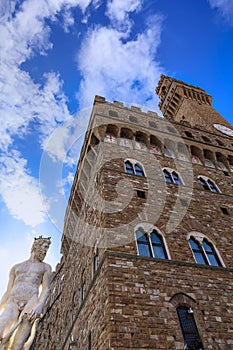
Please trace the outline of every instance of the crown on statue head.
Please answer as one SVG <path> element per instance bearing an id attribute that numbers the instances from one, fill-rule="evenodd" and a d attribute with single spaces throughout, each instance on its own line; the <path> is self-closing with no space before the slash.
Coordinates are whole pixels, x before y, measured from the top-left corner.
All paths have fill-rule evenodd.
<path id="1" fill-rule="evenodd" d="M 37 240 L 43 239 L 41 240 L 47 240 L 51 241 L 51 237 L 44 237 L 41 235 L 38 237 L 34 237 L 35 242 Z"/>

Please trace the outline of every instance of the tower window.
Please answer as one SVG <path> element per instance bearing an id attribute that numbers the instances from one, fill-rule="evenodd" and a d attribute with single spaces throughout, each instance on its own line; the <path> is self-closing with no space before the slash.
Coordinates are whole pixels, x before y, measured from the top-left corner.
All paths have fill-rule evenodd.
<path id="1" fill-rule="evenodd" d="M 228 209 L 224 207 L 220 207 L 221 210 L 224 215 L 230 215 Z"/>
<path id="2" fill-rule="evenodd" d="M 137 164 L 136 163 L 134 167 L 135 175 L 141 176 L 145 176 L 144 175 L 142 168 Z"/>
<path id="3" fill-rule="evenodd" d="M 188 207 L 188 204 L 187 200 L 181 198 L 180 201 L 182 206 L 184 207 Z"/>
<path id="4" fill-rule="evenodd" d="M 205 252 L 206 254 L 210 265 L 215 266 L 221 266 L 221 264 L 217 255 L 212 244 L 205 239 L 204 239 L 202 244 Z"/>
<path id="5" fill-rule="evenodd" d="M 118 117 L 118 113 L 116 111 L 112 110 L 109 111 L 109 116 L 112 117 Z"/>
<path id="6" fill-rule="evenodd" d="M 189 138 L 194 138 L 193 134 L 191 132 L 187 131 L 185 131 L 185 135 Z"/>
<path id="7" fill-rule="evenodd" d="M 179 319 L 185 343 L 185 345 L 184 349 L 189 349 L 204 350 L 204 348 L 197 328 L 192 309 L 188 307 L 184 306 L 180 307 L 177 308 L 177 312 Z"/>
<path id="8" fill-rule="evenodd" d="M 207 143 L 211 143 L 211 142 L 209 138 L 203 135 L 202 137 L 203 141 Z"/>
<path id="9" fill-rule="evenodd" d="M 130 121 L 136 123 L 138 122 L 137 118 L 135 116 L 131 116 L 130 114 L 129 119 Z"/>
<path id="10" fill-rule="evenodd" d="M 132 164 L 128 161 L 126 161 L 125 164 L 125 171 L 130 174 L 134 174 L 134 169 Z"/>
<path id="11" fill-rule="evenodd" d="M 168 183 L 173 183 L 178 185 L 182 185 L 183 184 L 180 178 L 180 177 L 177 172 L 174 171 L 169 169 L 163 169 L 163 172 L 165 180 Z"/>
<path id="12" fill-rule="evenodd" d="M 224 146 L 224 143 L 221 141 L 217 139 L 216 140 L 217 144 L 221 146 Z"/>
<path id="13" fill-rule="evenodd" d="M 146 197 L 145 192 L 140 190 L 137 190 L 137 194 L 138 198 L 145 199 Z"/>
<path id="14" fill-rule="evenodd" d="M 149 121 L 149 126 L 156 129 L 157 127 L 156 123 L 153 121 Z"/>
<path id="15" fill-rule="evenodd" d="M 93 259 L 92 274 L 93 277 L 96 271 L 97 271 L 98 265 L 98 251 L 97 251 L 94 256 Z"/>
<path id="16" fill-rule="evenodd" d="M 167 130 L 171 133 L 176 134 L 177 133 L 176 129 L 170 126 L 167 126 Z"/>
<path id="17" fill-rule="evenodd" d="M 132 175 L 135 175 L 143 177 L 145 176 L 142 166 L 135 162 L 135 163 L 132 162 L 128 160 L 126 161 L 125 162 L 125 172 Z"/>
<path id="18" fill-rule="evenodd" d="M 215 266 L 222 266 L 222 265 L 218 256 L 214 248 L 213 244 L 209 242 L 206 238 L 202 239 L 202 243 L 198 241 L 192 237 L 189 239 L 189 243 L 197 263 L 200 264 Z"/>
<path id="19" fill-rule="evenodd" d="M 154 257 L 155 258 L 168 259 L 168 255 L 167 254 L 162 236 L 154 229 L 150 234 L 145 233 L 140 230 L 139 229 L 136 233 L 137 242 L 138 252 L 140 256 Z"/>
<path id="20" fill-rule="evenodd" d="M 92 336 L 91 331 L 88 336 L 88 350 L 92 350 Z"/>
<path id="21" fill-rule="evenodd" d="M 172 149 L 167 147 L 168 146 L 164 146 L 164 153 L 167 157 L 174 158 L 174 153 Z"/>
<path id="22" fill-rule="evenodd" d="M 152 243 L 153 254 L 155 258 L 167 259 L 168 258 L 167 255 L 164 245 L 164 243 L 162 237 L 158 234 L 156 230 L 153 230 L 151 234 L 150 235 L 151 245 Z"/>
<path id="23" fill-rule="evenodd" d="M 210 191 L 215 193 L 219 193 L 220 192 L 219 190 L 213 181 L 207 178 L 201 177 L 199 177 L 199 181 L 202 186 L 205 190 Z"/>

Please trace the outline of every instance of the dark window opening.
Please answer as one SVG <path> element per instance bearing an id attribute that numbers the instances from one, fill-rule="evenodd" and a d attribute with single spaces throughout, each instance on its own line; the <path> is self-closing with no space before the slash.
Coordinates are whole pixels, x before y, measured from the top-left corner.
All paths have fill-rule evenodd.
<path id="1" fill-rule="evenodd" d="M 97 271 L 98 265 L 98 254 L 97 252 L 94 256 L 93 261 L 93 267 L 92 271 L 93 277 L 96 271 Z"/>
<path id="2" fill-rule="evenodd" d="M 138 122 L 137 118 L 135 116 L 131 116 L 130 114 L 129 119 L 130 121 L 136 123 Z"/>
<path id="3" fill-rule="evenodd" d="M 189 350 L 204 350 L 204 348 L 197 328 L 192 309 L 188 307 L 178 307 L 177 310 L 178 315 L 185 343 L 185 345 L 184 349 Z"/>
<path id="4" fill-rule="evenodd" d="M 157 126 L 155 122 L 151 121 L 149 121 L 149 126 L 153 128 L 157 128 Z"/>
<path id="5" fill-rule="evenodd" d="M 138 198 L 140 198 L 145 199 L 146 197 L 145 192 L 140 190 L 137 190 L 137 194 Z"/>
<path id="6" fill-rule="evenodd" d="M 210 139 L 207 137 L 206 136 L 202 136 L 203 141 L 207 143 L 210 143 Z"/>
<path id="7" fill-rule="evenodd" d="M 180 199 L 181 205 L 184 207 L 188 207 L 188 203 L 187 200 L 183 199 Z"/>
<path id="8" fill-rule="evenodd" d="M 171 133 L 176 133 L 176 129 L 172 128 L 174 127 L 168 126 L 167 125 L 167 130 Z"/>
<path id="9" fill-rule="evenodd" d="M 112 117 L 118 117 L 118 113 L 116 111 L 110 110 L 109 112 L 109 116 Z"/>
<path id="10" fill-rule="evenodd" d="M 92 350 L 92 337 L 91 333 L 89 333 L 88 338 L 88 350 Z"/>
<path id="11" fill-rule="evenodd" d="M 189 138 L 194 138 L 193 134 L 191 132 L 187 131 L 185 131 L 186 136 Z"/>
<path id="12" fill-rule="evenodd" d="M 230 215 L 228 209 L 224 207 L 220 207 L 221 210 L 224 215 Z"/>

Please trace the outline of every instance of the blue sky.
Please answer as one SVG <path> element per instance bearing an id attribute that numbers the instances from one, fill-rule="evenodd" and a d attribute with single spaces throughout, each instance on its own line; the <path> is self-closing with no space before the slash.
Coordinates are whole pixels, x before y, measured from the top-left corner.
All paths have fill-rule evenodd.
<path id="1" fill-rule="evenodd" d="M 6 286 L 8 271 L 12 265 L 28 257 L 33 237 L 41 234 L 51 236 L 53 242 L 46 260 L 55 267 L 60 258 L 59 252 L 64 212 L 74 171 L 93 100 L 96 94 L 105 96 L 109 101 L 118 100 L 128 104 L 138 105 L 158 112 L 158 99 L 154 93 L 160 74 L 166 74 L 204 88 L 213 98 L 213 105 L 228 121 L 233 122 L 233 102 L 232 93 L 233 71 L 233 4 L 232 0 L 71 0 L 2 0 L 0 4 L 0 133 L 0 164 L 1 168 L 0 187 L 0 215 L 1 225 L 0 248 L 0 273 L 1 277 L 0 296 Z"/>

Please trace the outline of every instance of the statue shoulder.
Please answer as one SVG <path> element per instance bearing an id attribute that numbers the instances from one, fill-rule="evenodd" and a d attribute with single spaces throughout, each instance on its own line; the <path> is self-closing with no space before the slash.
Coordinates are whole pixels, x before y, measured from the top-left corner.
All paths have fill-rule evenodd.
<path id="1" fill-rule="evenodd" d="M 52 273 L 52 269 L 51 265 L 50 265 L 47 263 L 43 262 L 45 270 L 45 272 L 52 274 L 50 273 Z"/>

